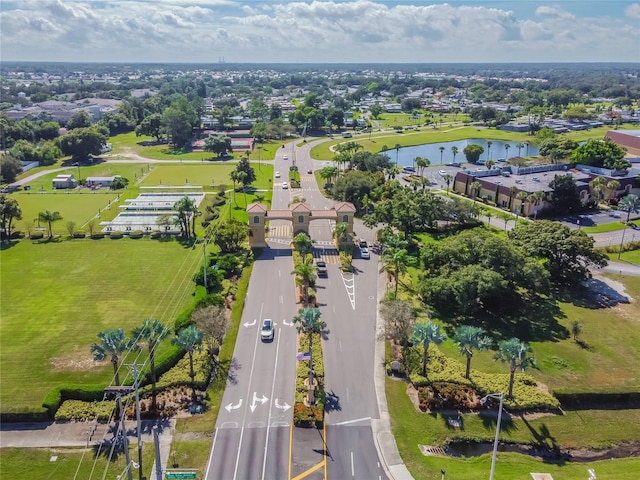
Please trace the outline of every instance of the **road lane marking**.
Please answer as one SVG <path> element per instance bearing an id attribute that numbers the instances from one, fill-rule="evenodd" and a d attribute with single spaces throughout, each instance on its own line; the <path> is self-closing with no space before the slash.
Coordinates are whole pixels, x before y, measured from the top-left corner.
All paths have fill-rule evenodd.
<path id="1" fill-rule="evenodd" d="M 318 470 L 324 466 L 326 465 L 326 458 L 319 463 L 308 469 L 304 472 L 291 479 L 292 480 L 300 480 L 308 476 L 312 473 Z"/>
<path id="2" fill-rule="evenodd" d="M 245 421 L 246 421 L 247 410 L 245 407 L 243 416 L 242 425 L 235 466 L 233 480 L 237 479 L 240 458 L 240 454 L 242 449 L 242 442 L 243 438 Z M 261 333 L 257 332 L 255 339 L 254 345 L 253 358 L 251 364 L 249 380 L 245 397 L 247 400 L 249 397 L 249 392 L 252 385 L 252 381 L 255 365 L 256 355 L 258 343 L 258 339 Z M 260 312 L 260 318 L 262 318 L 263 313 L 264 303 L 261 303 Z"/>
<path id="3" fill-rule="evenodd" d="M 240 408 L 242 404 L 242 399 L 240 399 L 238 403 L 235 406 L 233 403 L 229 403 L 228 405 L 224 407 L 230 414 L 232 409 L 233 410 Z"/>
<path id="4" fill-rule="evenodd" d="M 259 402 L 262 404 L 266 403 L 269 399 L 263 394 L 261 398 L 257 396 L 257 392 L 253 392 L 253 396 L 252 401 L 250 407 L 251 412 L 254 413 L 256 408 L 257 408 L 257 403 L 255 402 Z"/>
<path id="5" fill-rule="evenodd" d="M 272 409 L 269 407 L 268 416 L 266 436 L 266 441 L 264 451 L 263 463 L 262 472 L 262 480 L 265 480 L 266 466 L 267 456 L 268 452 L 269 440 L 269 434 L 271 423 Z M 274 397 L 275 389 L 275 384 L 276 378 L 280 344 L 281 336 L 281 327 L 278 330 L 278 338 L 276 348 L 276 355 L 274 365 L 272 384 L 271 397 L 272 398 Z M 276 400 L 276 408 L 278 405 L 277 398 Z"/>
<path id="6" fill-rule="evenodd" d="M 251 327 L 255 325 L 257 321 L 257 319 L 254 319 L 253 322 L 249 323 L 250 322 L 246 322 L 242 325 L 248 328 L 249 327 Z"/>
<path id="7" fill-rule="evenodd" d="M 214 437 L 213 440 L 211 450 L 209 457 L 205 474 L 205 479 L 209 478 L 209 474 L 211 467 L 211 463 L 213 458 L 213 454 L 215 447 L 217 438 L 218 430 L 219 429 L 215 429 Z"/>
<path id="8" fill-rule="evenodd" d="M 346 274 L 342 271 L 341 274 L 346 291 L 353 310 L 355 310 L 355 276 L 352 274 Z"/>
<path id="9" fill-rule="evenodd" d="M 355 477 L 355 475 L 354 458 L 353 451 L 351 451 L 351 456 L 350 454 L 351 460 L 351 473 L 352 477 Z"/>
<path id="10" fill-rule="evenodd" d="M 346 425 L 350 424 L 355 423 L 366 421 L 370 421 L 371 419 L 371 417 L 364 417 L 362 418 L 351 420 L 335 423 L 335 425 Z"/>

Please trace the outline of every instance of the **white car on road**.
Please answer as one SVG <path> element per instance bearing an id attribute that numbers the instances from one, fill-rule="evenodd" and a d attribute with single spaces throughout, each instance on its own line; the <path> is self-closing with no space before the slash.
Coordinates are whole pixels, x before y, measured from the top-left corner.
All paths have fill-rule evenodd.
<path id="1" fill-rule="evenodd" d="M 271 319 L 264 319 L 262 323 L 260 334 L 262 341 L 273 340 L 274 338 L 274 328 L 273 323 Z"/>
<path id="2" fill-rule="evenodd" d="M 283 182 L 282 185 L 282 189 L 284 190 L 288 189 L 288 184 L 287 182 Z"/>
<path id="3" fill-rule="evenodd" d="M 275 178 L 280 178 L 280 176 L 281 176 L 279 171 L 276 171 L 275 174 Z"/>

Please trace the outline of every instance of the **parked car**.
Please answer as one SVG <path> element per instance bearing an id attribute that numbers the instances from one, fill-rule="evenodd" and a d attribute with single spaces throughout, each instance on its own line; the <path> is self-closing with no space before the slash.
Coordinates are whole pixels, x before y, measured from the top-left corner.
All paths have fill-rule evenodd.
<path id="1" fill-rule="evenodd" d="M 318 260 L 317 262 L 316 260 L 317 273 L 318 277 L 327 277 L 328 275 L 328 271 L 326 262 L 322 260 Z"/>
<path id="2" fill-rule="evenodd" d="M 439 174 L 442 176 L 446 175 L 448 173 L 444 170 L 439 170 Z"/>
<path id="3" fill-rule="evenodd" d="M 369 249 L 366 247 L 361 247 L 360 250 L 360 255 L 362 259 L 369 259 L 370 257 Z"/>
<path id="4" fill-rule="evenodd" d="M 414 167 L 410 166 L 406 166 L 401 170 L 405 173 L 415 173 L 416 171 L 416 169 Z"/>
<path id="5" fill-rule="evenodd" d="M 271 319 L 264 319 L 262 323 L 260 334 L 262 341 L 273 340 L 274 338 L 274 328 L 273 323 Z"/>

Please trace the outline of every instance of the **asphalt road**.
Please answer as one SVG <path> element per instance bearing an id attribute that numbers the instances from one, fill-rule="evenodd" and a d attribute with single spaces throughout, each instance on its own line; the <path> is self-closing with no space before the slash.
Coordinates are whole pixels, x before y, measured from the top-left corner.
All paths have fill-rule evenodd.
<path id="1" fill-rule="evenodd" d="M 297 312 L 290 246 L 291 222 L 275 221 L 270 224 L 269 248 L 255 261 L 229 379 L 218 418 L 206 474 L 207 479 L 243 480 L 292 478 L 292 451 L 301 451 L 300 446 L 292 446 L 292 409 L 294 399 L 296 356 L 296 332 L 290 321 Z M 362 479 L 378 479 L 387 478 L 379 461 L 370 421 L 379 418 L 373 379 L 376 307 L 377 257 L 354 260 L 355 273 L 345 274 L 340 271 L 337 253 L 332 243 L 333 221 L 317 220 L 312 223 L 310 233 L 314 243 L 314 256 L 328 260 L 328 278 L 317 278 L 316 288 L 323 320 L 327 323 L 327 332 L 322 345 L 325 364 L 325 385 L 328 395 L 326 421 L 326 445 L 318 450 L 318 435 L 294 436 L 303 443 L 307 437 L 317 462 L 325 454 L 326 467 L 306 474 L 303 478 Z M 292 144 L 277 153 L 274 170 L 280 172 L 280 178 L 274 178 L 273 209 L 286 209 L 294 196 L 302 197 L 314 209 L 328 209 L 335 203 L 321 196 L 311 170 L 323 167 L 309 158 L 309 144 L 295 151 Z M 301 189 L 282 189 L 282 181 L 288 181 L 288 168 L 295 161 L 302 176 Z M 275 339 L 271 342 L 261 342 L 259 330 L 263 318 L 271 318 L 275 323 Z M 358 225 L 357 234 L 372 241 L 372 232 Z"/>

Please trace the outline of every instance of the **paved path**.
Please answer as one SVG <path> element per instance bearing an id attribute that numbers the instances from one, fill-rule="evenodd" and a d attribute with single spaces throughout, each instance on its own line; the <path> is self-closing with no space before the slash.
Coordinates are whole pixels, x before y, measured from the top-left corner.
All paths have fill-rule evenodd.
<path id="1" fill-rule="evenodd" d="M 14 447 L 19 448 L 91 447 L 103 439 L 112 439 L 112 431 L 108 424 L 88 422 L 70 422 L 66 423 L 50 422 L 28 423 L 5 423 L 0 424 L 0 448 Z M 158 421 L 160 449 L 163 471 L 167 466 L 172 438 L 176 420 Z M 149 446 L 153 447 L 152 427 L 155 421 L 143 421 L 141 440 Z M 136 445 L 136 421 L 127 421 L 126 424 L 130 445 Z M 156 480 L 155 471 L 155 465 L 149 480 Z M 132 460 L 136 460 L 132 449 Z M 143 466 L 145 471 L 149 471 L 147 466 Z M 92 461 L 89 456 L 87 461 Z"/>

